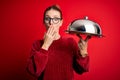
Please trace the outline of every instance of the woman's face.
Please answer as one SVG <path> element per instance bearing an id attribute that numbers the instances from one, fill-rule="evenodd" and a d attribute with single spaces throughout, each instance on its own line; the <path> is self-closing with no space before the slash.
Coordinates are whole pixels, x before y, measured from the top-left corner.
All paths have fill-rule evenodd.
<path id="1" fill-rule="evenodd" d="M 47 29 L 51 26 L 52 28 L 53 26 L 55 30 L 58 31 L 59 31 L 60 26 L 61 26 L 63 21 L 62 20 L 60 14 L 60 12 L 56 10 L 52 9 L 48 11 L 47 11 L 45 15 L 45 19 L 44 20 L 46 28 Z"/>

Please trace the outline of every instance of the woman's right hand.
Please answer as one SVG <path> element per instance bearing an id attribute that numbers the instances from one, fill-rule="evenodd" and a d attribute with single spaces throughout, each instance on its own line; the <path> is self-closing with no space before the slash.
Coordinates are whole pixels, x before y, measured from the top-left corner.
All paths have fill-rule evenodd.
<path id="1" fill-rule="evenodd" d="M 48 50 L 48 49 L 53 42 L 55 38 L 56 34 L 56 32 L 53 26 L 50 26 L 44 36 L 44 42 L 42 46 L 42 49 Z"/>

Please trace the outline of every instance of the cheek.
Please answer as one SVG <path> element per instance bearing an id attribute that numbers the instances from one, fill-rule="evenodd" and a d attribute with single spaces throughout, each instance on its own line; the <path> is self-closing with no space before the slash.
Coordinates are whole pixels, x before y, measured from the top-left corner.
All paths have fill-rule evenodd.
<path id="1" fill-rule="evenodd" d="M 58 25 L 54 26 L 53 26 L 56 32 L 57 31 L 58 33 L 60 26 L 56 26 Z"/>
<path id="2" fill-rule="evenodd" d="M 60 27 L 60 24 L 59 24 L 54 27 L 57 29 L 61 28 Z"/>
<path id="3" fill-rule="evenodd" d="M 62 22 L 61 22 L 55 26 L 57 26 L 57 28 L 60 28 L 62 26 Z"/>

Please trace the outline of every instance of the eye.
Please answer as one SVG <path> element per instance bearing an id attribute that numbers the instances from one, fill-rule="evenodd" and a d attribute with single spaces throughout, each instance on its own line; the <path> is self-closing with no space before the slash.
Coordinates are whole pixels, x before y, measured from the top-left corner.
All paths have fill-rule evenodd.
<path id="1" fill-rule="evenodd" d="M 59 18 L 54 18 L 55 21 L 59 20 L 57 19 Z"/>
<path id="2" fill-rule="evenodd" d="M 46 22 L 47 21 L 50 21 L 51 18 L 47 17 L 45 17 Z"/>
<path id="3" fill-rule="evenodd" d="M 54 21 L 56 21 L 60 20 L 60 18 L 54 18 Z"/>

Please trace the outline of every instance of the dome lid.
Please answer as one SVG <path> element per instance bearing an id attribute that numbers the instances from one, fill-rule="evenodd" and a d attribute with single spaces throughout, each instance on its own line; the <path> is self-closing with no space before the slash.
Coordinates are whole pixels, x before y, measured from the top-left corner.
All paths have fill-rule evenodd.
<path id="1" fill-rule="evenodd" d="M 68 25 L 68 30 L 65 31 L 71 34 L 84 34 L 93 36 L 102 37 L 103 37 L 102 32 L 100 25 L 93 21 L 89 20 L 88 19 L 87 15 L 84 19 L 77 19 L 71 22 L 69 26 Z"/>

